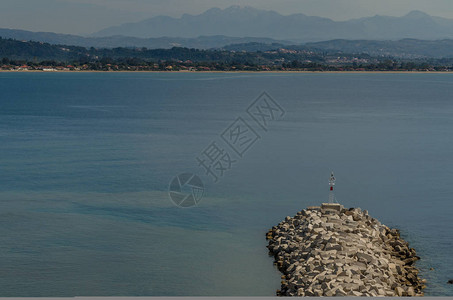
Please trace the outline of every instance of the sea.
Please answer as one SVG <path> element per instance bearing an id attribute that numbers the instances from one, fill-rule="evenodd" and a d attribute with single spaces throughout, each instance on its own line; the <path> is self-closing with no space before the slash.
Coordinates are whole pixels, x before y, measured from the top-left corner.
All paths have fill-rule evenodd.
<path id="1" fill-rule="evenodd" d="M 335 198 L 346 207 L 360 207 L 389 227 L 397 228 L 421 258 L 416 264 L 422 277 L 428 281 L 425 294 L 431 296 L 453 296 L 453 285 L 446 284 L 453 276 L 453 74 L 427 73 L 55 73 L 25 73 L 0 72 L 0 297 L 51 296 L 273 296 L 280 287 L 280 274 L 267 252 L 265 234 L 273 226 L 304 208 L 326 202 L 329 196 L 328 181 L 332 170 L 336 176 Z M 181 202 L 175 195 L 193 196 L 192 202 Z"/>

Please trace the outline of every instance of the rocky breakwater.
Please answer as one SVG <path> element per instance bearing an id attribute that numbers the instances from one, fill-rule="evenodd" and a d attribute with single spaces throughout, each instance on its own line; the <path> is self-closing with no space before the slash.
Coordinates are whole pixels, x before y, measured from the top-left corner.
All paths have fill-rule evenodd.
<path id="1" fill-rule="evenodd" d="M 426 280 L 418 278 L 418 272 L 413 263 L 419 259 L 414 249 L 409 247 L 408 243 L 401 239 L 397 229 L 391 229 L 370 216 L 367 211 L 359 208 L 344 209 L 340 204 L 324 204 L 320 207 L 310 207 L 299 212 L 293 218 L 288 217 L 278 225 L 273 227 L 267 234 L 269 254 L 275 257 L 275 263 L 282 273 L 281 290 L 277 290 L 277 295 L 284 296 L 416 296 L 422 296 Z"/>

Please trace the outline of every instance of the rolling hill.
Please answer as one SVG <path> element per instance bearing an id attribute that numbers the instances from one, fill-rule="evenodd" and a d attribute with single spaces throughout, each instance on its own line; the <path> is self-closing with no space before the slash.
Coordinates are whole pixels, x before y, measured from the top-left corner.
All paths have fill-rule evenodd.
<path id="1" fill-rule="evenodd" d="M 53 44 L 60 44 L 86 47 L 105 48 L 128 47 L 143 47 L 151 49 L 169 49 L 176 46 L 180 47 L 195 48 L 199 49 L 220 48 L 230 44 L 247 43 L 273 43 L 290 44 L 293 42 L 287 41 L 277 40 L 269 38 L 251 37 L 232 37 L 219 35 L 215 36 L 198 36 L 194 38 L 165 37 L 151 38 L 140 38 L 117 35 L 105 37 L 84 37 L 75 35 L 51 33 L 52 32 L 35 32 L 11 29 L 0 29 L 0 37 L 26 41 L 35 41 Z"/>

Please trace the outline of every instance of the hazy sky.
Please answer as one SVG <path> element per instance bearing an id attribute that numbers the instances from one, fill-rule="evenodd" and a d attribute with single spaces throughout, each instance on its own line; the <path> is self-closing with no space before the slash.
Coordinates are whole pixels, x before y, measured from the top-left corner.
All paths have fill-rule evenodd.
<path id="1" fill-rule="evenodd" d="M 0 0 L 0 28 L 12 28 L 36 31 L 49 31 L 62 33 L 83 34 L 91 33 L 110 26 L 128 22 L 133 22 L 159 15 L 167 15 L 178 17 L 184 13 L 198 14 L 212 7 L 225 8 L 232 5 L 246 5 L 262 9 L 274 10 L 282 14 L 301 13 L 332 18 L 336 20 L 342 20 L 379 14 L 384 15 L 401 16 L 412 10 L 421 10 L 432 15 L 447 17 L 453 19 L 453 0 Z"/>

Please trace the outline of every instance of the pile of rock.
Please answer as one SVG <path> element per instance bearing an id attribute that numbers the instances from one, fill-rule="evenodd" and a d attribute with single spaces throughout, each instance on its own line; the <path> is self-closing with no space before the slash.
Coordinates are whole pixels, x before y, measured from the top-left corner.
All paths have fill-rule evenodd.
<path id="1" fill-rule="evenodd" d="M 324 204 L 320 207 L 310 207 L 299 212 L 294 218 L 288 217 L 282 222 L 267 232 L 269 254 L 275 256 L 275 262 L 279 269 L 283 273 L 281 290 L 277 291 L 277 295 L 287 296 L 422 296 L 426 280 L 418 278 L 418 270 L 412 265 L 419 259 L 414 249 L 409 247 L 408 243 L 401 239 L 398 230 L 389 228 L 368 215 L 367 211 L 359 208 L 345 209 L 340 204 Z"/>

